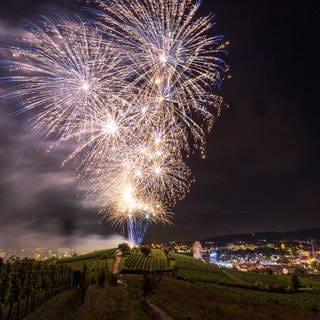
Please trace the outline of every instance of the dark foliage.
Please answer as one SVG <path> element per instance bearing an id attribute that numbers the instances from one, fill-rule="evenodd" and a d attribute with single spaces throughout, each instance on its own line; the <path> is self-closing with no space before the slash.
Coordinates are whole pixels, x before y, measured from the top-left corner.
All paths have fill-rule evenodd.
<path id="1" fill-rule="evenodd" d="M 150 247 L 144 246 L 140 247 L 140 249 L 141 253 L 145 255 L 146 256 L 150 255 L 151 251 Z"/>
<path id="2" fill-rule="evenodd" d="M 118 278 L 117 274 L 112 274 L 109 280 L 110 287 L 111 286 L 113 286 L 114 287 L 118 285 Z"/>
<path id="3" fill-rule="evenodd" d="M 122 253 L 126 253 L 130 252 L 130 248 L 127 243 L 121 243 L 120 245 L 119 243 L 118 249 L 120 249 Z"/>
<path id="4" fill-rule="evenodd" d="M 105 272 L 106 271 L 102 270 L 98 273 L 97 279 L 97 283 L 100 287 L 104 287 L 105 285 L 105 278 L 106 280 Z"/>
<path id="5" fill-rule="evenodd" d="M 62 265 L 58 265 L 53 261 L 46 262 L 29 259 L 20 259 L 12 257 L 6 262 L 0 260 L 0 319 L 20 319 L 36 309 L 35 308 L 47 301 L 55 295 L 65 289 L 78 286 L 77 280 L 77 276 L 73 274 L 70 268 Z"/>
<path id="6" fill-rule="evenodd" d="M 297 291 L 300 287 L 301 286 L 300 281 L 297 275 L 293 275 L 291 279 L 291 285 L 293 289 L 293 290 Z"/>
<path id="7" fill-rule="evenodd" d="M 156 272 L 158 273 L 149 274 L 151 273 L 144 273 L 143 278 L 143 294 L 144 298 L 153 293 L 158 283 L 162 278 L 162 273 L 160 272 Z"/>

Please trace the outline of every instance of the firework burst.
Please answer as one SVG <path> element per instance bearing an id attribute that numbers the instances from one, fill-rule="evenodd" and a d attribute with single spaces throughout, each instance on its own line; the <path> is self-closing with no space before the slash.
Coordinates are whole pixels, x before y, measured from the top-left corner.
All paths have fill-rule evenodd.
<path id="1" fill-rule="evenodd" d="M 23 38 L 19 38 L 19 45 L 11 49 L 13 59 L 9 62 L 13 75 L 6 80 L 14 85 L 14 89 L 8 96 L 19 97 L 22 102 L 18 107 L 17 113 L 28 111 L 32 110 L 35 115 L 35 127 L 45 127 L 48 133 L 58 134 L 62 137 L 66 137 L 73 133 L 69 132 L 75 122 L 81 125 L 81 130 L 86 130 L 77 119 L 80 114 L 91 114 L 111 96 L 123 86 L 120 82 L 122 78 L 117 76 L 120 71 L 120 59 L 103 39 L 97 30 L 92 26 L 84 22 L 79 18 L 74 20 L 60 17 L 53 20 L 45 18 L 37 24 L 29 24 L 27 32 Z"/>
<path id="2" fill-rule="evenodd" d="M 137 244 L 141 242 L 147 226 L 150 222 L 170 222 L 171 208 L 188 193 L 193 179 L 185 160 L 197 148 L 204 155 L 205 138 L 222 106 L 222 98 L 214 92 L 221 84 L 226 66 L 221 58 L 224 47 L 221 36 L 208 36 L 213 26 L 212 16 L 196 18 L 200 2 L 189 0 L 113 0 L 109 1 L 93 0 L 99 6 L 99 10 L 91 10 L 96 21 L 88 23 L 76 18 L 57 17 L 53 19 L 43 18 L 39 24 L 29 24 L 26 36 L 19 40 L 19 45 L 9 48 L 13 58 L 6 62 L 10 67 L 11 75 L 1 80 L 13 86 L 5 98 L 20 98 L 18 113 L 30 111 L 35 115 L 35 128 L 46 128 L 47 135 L 54 134 L 62 141 L 73 141 L 74 148 L 65 161 L 72 161 L 77 169 L 82 184 L 87 191 L 88 197 L 100 205 L 102 215 L 118 228 L 127 225 L 129 237 Z"/>
<path id="3" fill-rule="evenodd" d="M 222 99 L 214 93 L 213 89 L 220 87 L 224 74 L 225 64 L 221 57 L 224 47 L 221 36 L 208 36 L 213 27 L 212 16 L 196 18 L 201 1 L 179 0 L 139 0 L 135 1 L 119 0 L 109 2 L 96 0 L 102 10 L 96 14 L 101 18 L 99 26 L 114 42 L 130 64 L 130 86 L 138 87 L 139 95 L 143 95 L 149 101 L 148 105 L 155 117 L 155 121 L 162 117 L 170 117 L 171 122 L 183 129 L 186 135 L 190 135 L 194 142 L 194 147 L 199 147 L 202 151 L 205 143 L 205 132 L 211 130 L 215 114 L 219 114 L 222 103 Z"/>

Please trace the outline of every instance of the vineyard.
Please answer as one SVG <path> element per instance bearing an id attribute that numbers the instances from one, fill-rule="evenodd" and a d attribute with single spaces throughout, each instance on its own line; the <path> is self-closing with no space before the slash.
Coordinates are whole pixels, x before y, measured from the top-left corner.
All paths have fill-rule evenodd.
<path id="1" fill-rule="evenodd" d="M 135 272 L 140 273 L 146 271 L 146 272 L 167 271 L 172 270 L 172 266 L 169 266 L 167 256 L 162 249 L 151 249 L 150 255 L 146 255 L 141 252 L 139 248 L 132 248 L 128 254 L 123 257 L 120 267 L 122 273 L 133 273 Z M 89 276 L 92 277 L 98 272 L 104 270 L 111 273 L 115 258 L 115 249 L 108 249 L 110 250 L 97 251 L 93 253 L 70 258 L 60 260 L 58 263 L 68 266 L 74 270 L 83 270 L 84 263 L 86 264 L 87 272 L 89 272 Z"/>
<path id="2" fill-rule="evenodd" d="M 107 250 L 95 251 L 95 252 L 83 255 L 73 257 L 59 260 L 58 264 L 67 266 L 75 271 L 83 271 L 85 265 L 86 271 L 86 275 L 88 279 L 97 279 L 100 272 L 111 272 L 114 263 L 114 259 L 115 249 L 109 249 Z"/>
<path id="3" fill-rule="evenodd" d="M 317 313 L 320 320 L 320 290 L 316 289 L 312 291 L 292 293 L 290 294 L 267 291 L 247 290 L 249 289 L 226 286 L 223 286 L 215 284 L 207 284 L 205 287 L 209 289 L 218 290 L 222 288 L 225 293 L 231 293 L 240 296 L 249 301 L 256 301 L 257 303 L 266 302 L 275 303 L 282 306 L 296 307 L 298 306 L 303 309 Z"/>
<path id="4" fill-rule="evenodd" d="M 252 290 L 210 283 L 181 281 L 170 277 L 163 277 L 150 298 L 151 302 L 160 307 L 170 314 L 174 319 L 179 320 L 191 319 L 198 320 L 224 320 L 228 319 L 265 320 L 275 319 L 280 320 L 316 320 L 320 319 L 320 297 L 318 292 L 286 294 Z"/>
<path id="5" fill-rule="evenodd" d="M 170 308 L 166 310 L 178 319 L 184 319 L 194 311 L 193 315 L 196 320 L 198 309 L 196 308 L 186 311 L 186 299 L 192 300 L 194 296 L 194 290 L 198 290 L 199 297 L 202 293 L 205 300 L 209 296 L 214 297 L 207 306 L 214 306 L 213 300 L 220 300 L 213 309 L 208 310 L 206 314 L 210 314 L 215 311 L 215 307 L 222 311 L 226 315 L 216 314 L 216 319 L 232 318 L 245 312 L 243 308 L 244 303 L 253 308 L 251 301 L 254 301 L 257 312 L 261 305 L 268 302 L 271 306 L 270 310 L 274 308 L 279 308 L 278 312 L 285 310 L 278 319 L 292 319 L 291 316 L 296 315 L 298 319 L 320 319 L 320 279 L 298 276 L 302 286 L 311 289 L 306 291 L 296 291 L 298 292 L 287 291 L 291 284 L 291 275 L 269 275 L 246 272 L 241 272 L 210 265 L 194 258 L 174 253 L 169 253 L 169 260 L 173 260 L 175 268 L 174 274 L 176 279 L 188 280 L 189 285 L 182 289 L 185 282 L 175 282 L 175 288 L 169 287 L 163 283 L 175 280 L 166 277 L 159 289 L 153 297 L 154 301 L 165 308 L 170 303 Z M 269 315 L 263 307 L 263 311 L 267 314 L 260 319 L 275 318 L 271 311 Z M 243 314 L 244 318 L 257 319 L 251 315 L 256 313 L 248 311 L 248 314 Z M 186 296 L 186 290 L 190 288 L 192 282 L 194 286 L 190 293 L 190 297 Z M 235 305 L 231 306 L 226 301 L 234 299 Z M 178 297 L 181 301 L 171 300 L 169 297 L 174 296 Z M 304 316 L 304 312 L 311 312 L 308 316 Z M 229 313 L 235 313 L 231 316 Z"/>
<path id="6" fill-rule="evenodd" d="M 0 319 L 4 319 L 8 320 L 15 319 L 20 319 L 28 314 L 60 292 L 73 286 L 73 272 L 68 266 L 58 265 L 52 262 L 42 262 L 29 259 L 16 259 L 12 258 L 5 262 L 0 259 Z"/>
<path id="7" fill-rule="evenodd" d="M 291 275 L 271 275 L 246 272 L 240 272 L 236 270 L 221 268 L 203 262 L 199 260 L 196 260 L 191 257 L 173 253 L 171 253 L 169 257 L 175 260 L 176 276 L 183 279 L 196 282 L 211 283 L 234 287 L 262 290 L 271 291 L 281 291 L 285 292 L 291 285 Z M 302 286 L 307 287 L 320 288 L 320 279 L 313 279 L 300 276 L 299 280 Z"/>
<path id="8" fill-rule="evenodd" d="M 87 295 L 101 295 L 101 301 L 94 307 L 100 310 L 98 314 L 104 314 L 105 310 L 100 305 L 108 300 L 108 308 L 112 307 L 119 297 L 115 298 L 118 293 L 122 296 L 128 286 L 130 295 L 137 289 L 141 294 L 144 285 L 152 283 L 154 292 L 152 296 L 153 302 L 165 309 L 170 304 L 166 311 L 177 319 L 185 319 L 192 314 L 196 320 L 198 309 L 191 306 L 186 307 L 186 300 L 193 301 L 195 293 L 208 302 L 202 305 L 206 308 L 205 314 L 210 314 L 219 309 L 223 313 L 215 315 L 217 319 L 231 318 L 237 314 L 241 314 L 246 320 L 252 312 L 247 311 L 244 305 L 251 306 L 254 300 L 255 314 L 265 309 L 264 305 L 270 305 L 270 310 L 275 307 L 285 315 L 278 319 L 292 319 L 286 315 L 290 312 L 290 316 L 298 312 L 302 315 L 296 319 L 316 319 L 320 311 L 320 279 L 310 278 L 299 276 L 300 283 L 307 291 L 295 291 L 289 290 L 291 276 L 248 273 L 217 267 L 185 255 L 173 253 L 166 254 L 164 250 L 142 247 L 123 251 L 119 272 L 125 274 L 120 277 L 126 286 L 115 286 L 109 283 L 115 261 L 115 249 L 105 250 L 65 259 L 39 262 L 31 259 L 10 259 L 6 262 L 0 261 L 0 320 L 18 320 L 35 311 L 39 306 L 43 305 L 45 317 L 41 318 L 50 320 L 56 318 L 48 318 L 53 308 L 61 306 L 61 315 L 70 306 L 70 312 L 88 312 L 88 320 L 90 313 L 84 305 L 95 300 L 89 301 L 83 298 Z M 137 308 L 141 311 L 140 301 L 135 301 Z M 267 319 L 272 318 L 272 313 L 260 319 Z M 158 278 L 159 273 L 169 271 Z M 233 304 L 229 304 L 228 300 L 234 300 Z M 123 304 L 129 303 L 124 299 Z M 144 273 L 151 273 L 149 277 Z M 290 310 L 296 307 L 296 311 Z M 169 297 L 175 296 L 174 300 Z"/>
<path id="9" fill-rule="evenodd" d="M 97 260 L 104 259 L 113 258 L 116 249 L 106 249 L 108 250 L 103 250 L 95 251 L 91 253 L 81 255 L 68 258 L 61 259 L 58 263 L 67 264 L 73 267 L 74 266 L 78 263 L 82 264 L 84 262 L 88 263 L 87 262 L 91 260 Z"/>
<path id="10" fill-rule="evenodd" d="M 132 249 L 130 255 L 126 259 L 122 271 L 127 273 L 132 272 L 130 273 L 136 272 L 140 273 L 145 271 L 149 272 L 166 271 L 172 270 L 171 269 L 168 264 L 168 260 L 166 255 L 163 250 L 157 249 L 152 249 L 150 255 L 145 255 L 137 248 Z"/>
<path id="11" fill-rule="evenodd" d="M 114 262 L 114 254 L 117 249 L 109 249 L 107 250 L 102 250 L 91 253 L 78 256 L 59 260 L 57 263 L 65 265 L 69 267 L 73 270 L 82 270 L 85 263 L 89 271 L 101 270 L 112 271 L 112 266 Z"/>
<path id="12" fill-rule="evenodd" d="M 22 260 L 13 258 L 4 263 L 0 258 L 0 320 L 4 319 L 8 320 L 17 319 L 21 319 L 59 293 L 70 288 L 80 289 L 84 293 L 89 283 L 97 283 L 99 278 L 103 273 L 103 279 L 106 271 L 111 271 L 113 266 L 115 249 L 106 250 L 96 251 L 92 253 L 59 260 L 60 261 L 53 260 L 48 262 L 44 261 L 38 261 L 31 259 L 24 259 Z"/>

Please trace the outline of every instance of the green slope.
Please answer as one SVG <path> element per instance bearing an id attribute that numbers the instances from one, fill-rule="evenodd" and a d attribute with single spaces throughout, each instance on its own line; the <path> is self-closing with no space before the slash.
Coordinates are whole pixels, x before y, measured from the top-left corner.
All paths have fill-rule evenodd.
<path id="1" fill-rule="evenodd" d="M 301 304 L 289 304 L 286 299 L 281 306 L 278 301 L 284 294 L 274 297 L 270 300 L 266 299 L 269 293 L 235 288 L 231 289 L 227 287 L 217 285 L 205 286 L 171 278 L 165 277 L 157 286 L 154 293 L 151 297 L 151 301 L 166 311 L 177 320 L 183 320 L 187 319 L 198 320 L 232 320 L 236 319 L 247 320 L 268 320 L 273 319 L 284 320 L 303 320 L 307 319 L 311 320 L 320 319 L 320 314 L 304 309 Z"/>
<path id="2" fill-rule="evenodd" d="M 95 285 L 89 286 L 84 304 L 79 303 L 79 292 L 76 290 L 64 292 L 51 301 L 39 311 L 34 319 L 148 319 L 145 306 L 142 302 L 144 281 L 143 273 L 150 273 L 151 279 L 157 279 L 153 284 L 153 293 L 147 297 L 153 303 L 159 306 L 176 319 L 222 319 L 281 319 L 285 320 L 320 319 L 320 279 L 313 279 L 305 277 L 299 277 L 301 285 L 314 288 L 309 292 L 290 292 L 291 276 L 279 275 L 269 275 L 239 272 L 235 270 L 229 270 L 210 265 L 190 257 L 173 253 L 168 256 L 161 249 L 152 249 L 150 256 L 145 256 L 137 249 L 133 249 L 130 254 L 123 257 L 120 269 L 121 273 L 120 278 L 123 284 L 116 287 L 110 287 L 107 279 L 105 288 L 100 288 Z M 106 272 L 108 280 L 115 260 L 115 248 L 59 261 L 59 263 L 66 264 L 75 270 L 83 270 L 83 266 L 87 265 L 87 275 L 90 280 L 102 272 Z M 152 275 L 162 273 L 160 278 Z M 41 312 L 47 316 L 41 318 Z M 67 311 L 60 316 L 62 310 Z M 111 318 L 115 313 L 117 318 Z M 54 314 L 52 318 L 48 316 Z"/>

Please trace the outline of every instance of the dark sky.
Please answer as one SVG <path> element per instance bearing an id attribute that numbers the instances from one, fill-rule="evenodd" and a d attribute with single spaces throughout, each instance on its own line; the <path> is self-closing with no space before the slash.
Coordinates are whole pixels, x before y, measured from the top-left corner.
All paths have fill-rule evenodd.
<path id="1" fill-rule="evenodd" d="M 320 227 L 319 136 L 319 70 L 320 60 L 318 38 L 320 15 L 319 1 L 269 0 L 203 0 L 202 13 L 215 12 L 216 33 L 224 35 L 231 43 L 226 59 L 232 70 L 232 78 L 223 84 L 222 94 L 229 107 L 223 111 L 208 139 L 207 160 L 195 159 L 192 164 L 193 172 L 197 180 L 187 198 L 176 206 L 173 226 L 151 226 L 147 233 L 145 241 L 181 239 L 200 239 L 210 236 L 233 233 L 264 231 L 283 231 L 303 228 Z M 75 244 L 79 238 L 104 242 L 107 235 L 112 233 L 111 228 L 100 223 L 96 208 L 86 208 L 71 172 L 60 169 L 59 164 L 63 156 L 63 149 L 53 154 L 47 154 L 45 145 L 39 147 L 27 126 L 21 119 L 8 119 L 7 106 L 2 106 L 0 114 L 0 185 L 0 247 L 36 244 L 44 239 L 48 245 Z M 23 19 L 31 19 L 39 14 L 49 14 L 59 8 L 67 8 L 63 1 L 46 1 L 12 0 L 1 4 L 0 21 L 0 31 L 4 40 L 10 28 L 18 26 Z M 82 15 L 81 6 L 75 1 L 70 0 L 68 6 L 69 11 Z"/>

